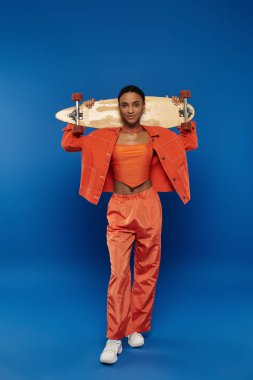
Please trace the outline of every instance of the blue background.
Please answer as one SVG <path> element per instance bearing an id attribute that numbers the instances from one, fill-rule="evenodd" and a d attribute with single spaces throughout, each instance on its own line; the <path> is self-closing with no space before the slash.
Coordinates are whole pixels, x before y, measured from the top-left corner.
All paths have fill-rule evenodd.
<path id="1" fill-rule="evenodd" d="M 154 2 L 78 1 L 65 3 L 57 0 L 53 2 L 7 2 L 1 6 L 1 160 L 1 167 L 0 364 L 0 380 L 60 380 L 110 377 L 125 379 L 137 377 L 171 379 L 239 379 L 249 380 L 253 378 L 252 356 L 253 346 L 252 267 L 252 124 L 251 120 L 252 58 L 252 6 L 250 1 L 172 2 L 158 0 Z M 58 110 L 72 105 L 71 92 L 83 92 L 86 100 L 93 97 L 97 100 L 116 97 L 120 89 L 127 84 L 139 85 L 146 94 L 155 96 L 176 95 L 184 88 L 192 91 L 191 104 L 195 107 L 199 149 L 187 153 L 191 188 L 191 201 L 184 206 L 176 193 L 159 193 L 163 207 L 162 257 L 152 321 L 152 330 L 145 334 L 145 345 L 139 349 L 130 348 L 123 340 L 123 351 L 117 363 L 108 367 L 98 361 L 106 340 L 106 297 L 110 266 L 105 236 L 107 222 L 106 209 L 111 193 L 104 192 L 97 207 L 78 195 L 80 176 L 80 153 L 66 153 L 60 145 L 64 124 L 53 117 Z"/>

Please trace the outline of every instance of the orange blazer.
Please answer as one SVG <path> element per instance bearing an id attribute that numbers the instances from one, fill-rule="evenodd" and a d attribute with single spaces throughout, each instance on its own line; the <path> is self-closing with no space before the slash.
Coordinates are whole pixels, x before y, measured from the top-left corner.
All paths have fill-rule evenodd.
<path id="1" fill-rule="evenodd" d="M 171 192 L 176 191 L 183 203 L 185 204 L 191 199 L 190 192 L 189 177 L 186 151 L 197 149 L 198 145 L 198 140 L 195 121 L 192 127 L 189 131 L 182 130 L 180 125 L 176 128 L 181 132 L 178 134 L 169 129 L 158 126 L 148 126 L 142 125 L 150 135 L 154 151 L 154 155 L 151 162 L 150 177 L 152 183 L 157 192 Z M 112 153 L 122 127 L 109 127 L 95 130 L 88 134 L 77 137 L 72 134 L 72 130 L 73 124 L 68 124 L 62 129 L 63 133 L 61 144 L 62 148 L 68 152 L 82 152 L 81 175 L 79 191 L 80 195 L 93 204 L 97 205 L 101 196 L 102 192 L 114 192 L 113 174 L 110 163 Z"/>

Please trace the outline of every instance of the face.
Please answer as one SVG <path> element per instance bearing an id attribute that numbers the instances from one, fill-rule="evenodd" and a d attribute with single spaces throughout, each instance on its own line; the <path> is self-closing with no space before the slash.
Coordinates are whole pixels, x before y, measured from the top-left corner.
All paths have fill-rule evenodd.
<path id="1" fill-rule="evenodd" d="M 123 122 L 129 125 L 129 126 L 133 126 L 139 124 L 139 122 L 145 107 L 145 103 L 144 103 L 142 98 L 138 93 L 132 92 L 127 92 L 122 95 L 119 100 L 119 109 Z"/>

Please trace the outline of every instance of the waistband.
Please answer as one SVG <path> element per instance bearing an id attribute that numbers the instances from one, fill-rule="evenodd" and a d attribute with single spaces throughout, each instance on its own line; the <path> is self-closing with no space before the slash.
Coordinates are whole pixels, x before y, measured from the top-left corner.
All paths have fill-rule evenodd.
<path id="1" fill-rule="evenodd" d="M 149 187 L 149 188 L 138 193 L 132 194 L 121 194 L 115 193 L 113 192 L 112 196 L 113 198 L 124 199 L 129 199 L 148 198 L 153 196 L 156 192 L 155 188 L 152 186 Z"/>

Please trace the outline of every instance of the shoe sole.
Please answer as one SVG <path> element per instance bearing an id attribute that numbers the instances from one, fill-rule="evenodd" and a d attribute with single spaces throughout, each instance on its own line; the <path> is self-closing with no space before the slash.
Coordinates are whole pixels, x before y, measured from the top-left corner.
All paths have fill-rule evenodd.
<path id="1" fill-rule="evenodd" d="M 136 345 L 134 345 L 130 344 L 129 340 L 128 339 L 128 344 L 132 347 L 140 347 L 144 345 L 144 342 L 140 344 Z"/>

